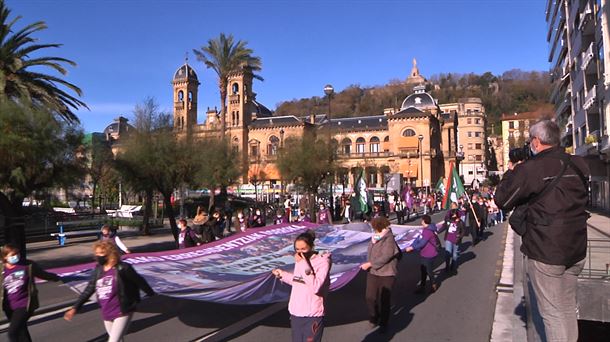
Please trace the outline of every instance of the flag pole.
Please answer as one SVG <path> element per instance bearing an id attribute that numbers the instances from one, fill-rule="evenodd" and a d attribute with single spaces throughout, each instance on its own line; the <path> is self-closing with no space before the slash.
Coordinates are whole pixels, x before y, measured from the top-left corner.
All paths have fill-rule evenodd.
<path id="1" fill-rule="evenodd" d="M 480 222 L 473 207 L 470 197 L 466 191 L 463 193 L 465 194 L 468 201 L 470 205 L 470 208 L 475 218 L 475 220 L 477 224 L 477 230 L 479 226 L 480 228 Z"/>

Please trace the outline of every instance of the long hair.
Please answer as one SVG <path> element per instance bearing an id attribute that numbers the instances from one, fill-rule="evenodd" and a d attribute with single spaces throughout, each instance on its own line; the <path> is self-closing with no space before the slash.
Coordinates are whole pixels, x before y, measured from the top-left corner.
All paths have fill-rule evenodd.
<path id="1" fill-rule="evenodd" d="M 108 257 L 108 261 L 114 266 L 120 261 L 120 254 L 116 246 L 113 242 L 107 240 L 105 241 L 98 241 L 93 244 L 93 249 L 94 253 L 99 249 Z"/>

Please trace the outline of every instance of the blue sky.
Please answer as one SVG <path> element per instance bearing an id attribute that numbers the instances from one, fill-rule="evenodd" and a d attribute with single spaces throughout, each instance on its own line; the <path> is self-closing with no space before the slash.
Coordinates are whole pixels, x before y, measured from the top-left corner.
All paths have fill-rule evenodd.
<path id="1" fill-rule="evenodd" d="M 411 60 L 416 57 L 423 76 L 451 72 L 466 73 L 492 71 L 495 75 L 514 68 L 529 70 L 548 70 L 544 11 L 546 0 L 397 0 L 308 1 L 286 0 L 217 1 L 155 0 L 139 1 L 37 0 L 7 0 L 13 16 L 22 15 L 18 27 L 40 20 L 45 21 L 50 28 L 36 35 L 40 43 L 63 43 L 63 47 L 45 52 L 46 56 L 60 56 L 74 60 L 79 66 L 71 69 L 66 79 L 84 89 L 83 99 L 91 109 L 78 112 L 86 132 L 101 131 L 119 114 L 131 118 L 134 106 L 148 96 L 154 97 L 163 109 L 171 110 L 171 79 L 176 69 L 184 63 L 185 53 L 189 52 L 191 64 L 198 74 L 201 85 L 199 89 L 199 121 L 204 120 L 207 107 L 219 106 L 216 75 L 195 59 L 191 51 L 206 44 L 207 40 L 225 32 L 245 41 L 263 61 L 261 75 L 266 79 L 253 85 L 258 100 L 273 110 L 280 101 L 322 95 L 324 84 L 331 83 L 338 92 L 353 83 L 365 86 L 382 85 L 393 79 L 405 79 L 410 72 Z"/>

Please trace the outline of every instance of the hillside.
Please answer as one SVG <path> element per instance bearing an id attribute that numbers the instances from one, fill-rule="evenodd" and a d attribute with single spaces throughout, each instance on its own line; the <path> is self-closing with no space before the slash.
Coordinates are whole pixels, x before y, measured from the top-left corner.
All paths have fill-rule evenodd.
<path id="1" fill-rule="evenodd" d="M 457 74 L 453 73 L 434 75 L 428 80 L 427 89 L 441 104 L 454 102 L 463 97 L 481 97 L 491 124 L 499 121 L 502 113 L 522 112 L 535 110 L 542 105 L 548 103 L 551 87 L 548 72 L 531 71 L 531 72 L 516 69 L 505 72 L 501 75 L 494 75 L 489 72 L 479 75 L 473 73 L 467 74 Z M 370 87 L 363 87 L 359 85 L 352 85 L 334 95 L 331 105 L 332 117 L 346 117 L 381 114 L 385 108 L 394 107 L 399 107 L 405 97 L 412 93 L 412 87 L 401 81 L 395 80 L 384 86 Z M 274 115 L 293 115 L 302 116 L 310 114 L 326 113 L 328 109 L 327 99 L 320 97 L 312 97 L 282 102 L 278 105 Z"/>

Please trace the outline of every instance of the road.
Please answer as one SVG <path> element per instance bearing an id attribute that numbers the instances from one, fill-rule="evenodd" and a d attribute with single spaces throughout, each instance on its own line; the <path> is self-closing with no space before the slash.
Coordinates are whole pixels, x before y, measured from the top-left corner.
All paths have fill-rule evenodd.
<path id="1" fill-rule="evenodd" d="M 368 329 L 364 297 L 365 273 L 361 274 L 344 288 L 329 295 L 325 341 L 375 341 L 379 340 L 440 341 L 456 340 L 469 341 L 489 341 L 494 309 L 495 297 L 494 287 L 499 277 L 500 262 L 506 223 L 492 228 L 488 239 L 473 248 L 468 237 L 463 245 L 467 248 L 461 255 L 462 263 L 458 275 L 444 279 L 441 267 L 437 268 L 442 284 L 437 292 L 428 296 L 413 294 L 419 275 L 418 259 L 416 255 L 406 255 L 400 262 L 400 273 L 393 296 L 394 308 L 389 331 L 384 336 Z M 221 334 L 208 337 L 207 341 L 222 340 L 249 341 L 290 341 L 288 313 L 285 304 L 274 305 L 242 306 L 225 305 L 158 296 L 141 302 L 126 338 L 127 341 L 190 341 L 217 332 Z M 30 332 L 34 340 L 91 341 L 104 341 L 106 337 L 99 309 L 96 304 L 91 304 L 71 322 L 64 322 L 61 311 L 33 318 L 30 322 Z M 76 297 L 64 287 L 51 285 L 54 291 L 46 291 L 51 296 L 61 298 L 55 302 Z M 268 318 L 256 321 L 262 312 L 273 313 Z M 1 332 L 0 340 L 6 339 L 6 332 Z M 255 321 L 253 325 L 247 327 L 246 321 Z M 440 219 L 440 214 L 436 214 L 435 221 Z"/>

